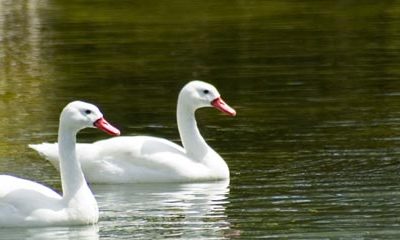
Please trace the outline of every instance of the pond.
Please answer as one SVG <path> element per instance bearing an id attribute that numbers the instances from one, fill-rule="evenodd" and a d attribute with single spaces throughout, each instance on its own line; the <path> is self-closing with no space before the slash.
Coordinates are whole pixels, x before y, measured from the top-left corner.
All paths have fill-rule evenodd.
<path id="1" fill-rule="evenodd" d="M 47 162 L 26 146 L 30 143 L 56 142 L 59 112 L 70 101 L 78 99 L 97 104 L 109 121 L 121 129 L 123 135 L 148 135 L 162 137 L 180 143 L 175 116 L 177 96 L 181 87 L 190 80 L 199 79 L 209 82 L 217 87 L 225 101 L 238 111 L 234 118 L 224 116 L 214 109 L 200 109 L 196 114 L 199 127 L 206 140 L 228 163 L 231 174 L 230 182 L 179 184 L 149 184 L 91 185 L 100 208 L 100 222 L 94 226 L 58 228 L 34 228 L 0 229 L 0 239 L 151 239 L 172 238 L 195 239 L 249 239 L 256 238 L 281 239 L 400 239 L 400 4 L 396 1 L 341 1 L 329 2 L 279 0 L 213 1 L 118 1 L 96 0 L 90 1 L 0 0 L 0 173 L 13 175 L 37 181 L 60 191 L 59 173 Z M 79 142 L 90 142 L 106 138 L 105 134 L 90 129 L 78 134 Z"/>

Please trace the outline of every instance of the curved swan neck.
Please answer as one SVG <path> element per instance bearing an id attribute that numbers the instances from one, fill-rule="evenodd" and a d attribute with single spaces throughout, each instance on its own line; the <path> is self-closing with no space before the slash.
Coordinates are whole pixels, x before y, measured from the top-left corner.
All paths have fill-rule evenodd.
<path id="1" fill-rule="evenodd" d="M 63 198 L 67 200 L 77 197 L 78 192 L 84 188 L 88 189 L 87 184 L 85 179 L 79 162 L 76 157 L 76 151 L 75 147 L 76 143 L 76 137 L 77 131 L 66 127 L 61 123 L 60 124 L 58 138 L 58 143 L 60 158 L 60 169 L 61 179 L 63 194 Z"/>
<path id="2" fill-rule="evenodd" d="M 187 155 L 193 159 L 198 161 L 202 160 L 208 151 L 209 147 L 204 139 L 199 132 L 195 118 L 195 110 L 189 104 L 185 104 L 180 94 L 178 99 L 177 112 L 177 120 L 178 128 L 181 139 L 183 146 L 186 151 Z"/>

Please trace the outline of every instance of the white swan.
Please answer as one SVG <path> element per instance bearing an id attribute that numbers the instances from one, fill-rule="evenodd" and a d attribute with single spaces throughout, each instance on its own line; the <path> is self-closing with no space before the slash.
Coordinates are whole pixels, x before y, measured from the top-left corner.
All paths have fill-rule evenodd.
<path id="1" fill-rule="evenodd" d="M 205 141 L 198 130 L 195 118 L 195 111 L 199 108 L 212 106 L 227 114 L 234 116 L 236 112 L 222 100 L 219 93 L 215 87 L 202 81 L 192 81 L 185 85 L 179 94 L 177 108 L 177 120 L 180 135 L 184 148 L 166 139 L 146 136 L 119 137 L 98 141 L 91 144 L 77 144 L 77 154 L 88 181 L 94 183 L 128 183 L 151 182 L 182 182 L 205 181 L 224 179 L 229 179 L 229 169 L 226 163 Z M 35 145 L 29 145 L 52 163 L 58 169 L 58 164 L 57 144 L 44 143 Z"/>
<path id="2" fill-rule="evenodd" d="M 35 182 L 7 175 L 0 175 L 0 227 L 42 226 L 92 224 L 97 222 L 99 213 L 97 203 L 92 193 L 87 184 L 80 165 L 75 153 L 76 135 L 79 130 L 89 127 L 96 127 L 112 135 L 119 135 L 119 131 L 104 120 L 103 115 L 96 106 L 84 102 L 76 101 L 67 105 L 62 112 L 60 118 L 58 141 L 59 140 L 60 170 L 63 194 L 62 196 L 51 189 Z"/>

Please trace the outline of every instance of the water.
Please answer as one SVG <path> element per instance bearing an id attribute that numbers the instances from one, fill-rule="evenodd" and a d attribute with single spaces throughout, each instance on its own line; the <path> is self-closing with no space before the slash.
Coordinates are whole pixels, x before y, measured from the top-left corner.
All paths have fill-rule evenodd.
<path id="1" fill-rule="evenodd" d="M 35 180 L 60 190 L 59 175 L 50 165 L 25 146 L 30 143 L 56 140 L 58 113 L 69 100 L 80 99 L 98 104 L 109 121 L 118 126 L 125 135 L 153 135 L 179 141 L 175 120 L 175 108 L 178 90 L 189 80 L 200 79 L 213 83 L 227 102 L 238 111 L 237 117 L 229 118 L 212 109 L 198 110 L 197 117 L 202 133 L 210 145 L 224 157 L 231 170 L 231 183 L 187 184 L 156 184 L 105 186 L 92 185 L 100 207 L 100 221 L 96 226 L 86 227 L 32 229 L 1 229 L 0 239 L 130 239 L 135 238 L 238 239 L 400 239 L 400 151 L 399 147 L 400 117 L 400 43 L 399 39 L 400 1 L 337 2 L 293 1 L 170 1 L 166 2 L 106 1 L 44 1 L 0 0 L 0 172 Z M 80 141 L 88 142 L 108 137 L 94 130 L 85 130 L 79 136 Z"/>

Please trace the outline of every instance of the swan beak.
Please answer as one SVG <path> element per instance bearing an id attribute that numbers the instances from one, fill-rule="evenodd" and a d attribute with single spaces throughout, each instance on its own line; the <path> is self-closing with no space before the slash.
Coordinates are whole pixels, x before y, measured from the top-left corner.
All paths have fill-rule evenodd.
<path id="1" fill-rule="evenodd" d="M 219 97 L 215 99 L 211 102 L 211 105 L 222 112 L 223 112 L 231 116 L 235 116 L 236 115 L 236 111 L 231 107 L 224 102 L 221 97 Z"/>
<path id="2" fill-rule="evenodd" d="M 94 126 L 103 131 L 113 136 L 117 136 L 120 135 L 120 131 L 116 128 L 107 122 L 104 118 L 100 118 L 94 122 Z"/>

